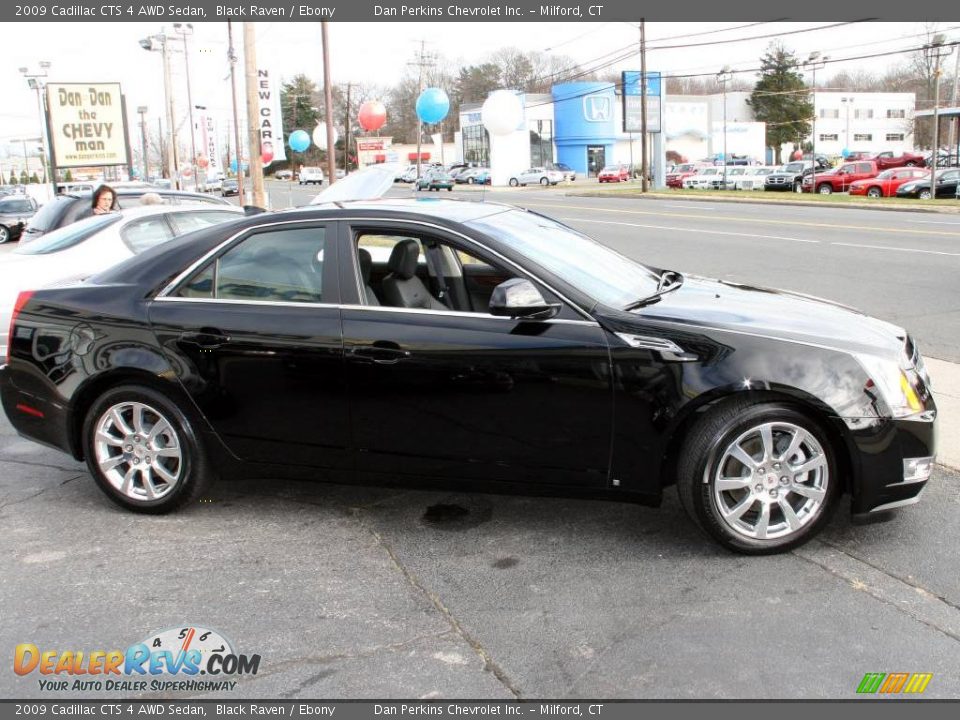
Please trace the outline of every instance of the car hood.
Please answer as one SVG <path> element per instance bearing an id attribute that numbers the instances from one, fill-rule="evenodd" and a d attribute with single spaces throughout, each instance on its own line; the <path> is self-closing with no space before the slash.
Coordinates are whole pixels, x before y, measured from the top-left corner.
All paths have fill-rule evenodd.
<path id="1" fill-rule="evenodd" d="M 825 346 L 849 352 L 864 352 L 899 358 L 906 334 L 900 327 L 866 315 L 852 308 L 826 300 L 793 292 L 738 284 L 727 281 L 687 275 L 681 287 L 664 295 L 660 301 L 633 312 L 637 316 L 649 320 L 667 321 L 693 326 L 740 332 L 789 341 Z"/>

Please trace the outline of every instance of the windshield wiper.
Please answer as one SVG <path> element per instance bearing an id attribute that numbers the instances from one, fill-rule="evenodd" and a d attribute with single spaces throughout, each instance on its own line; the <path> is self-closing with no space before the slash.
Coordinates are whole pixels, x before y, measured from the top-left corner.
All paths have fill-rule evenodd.
<path id="1" fill-rule="evenodd" d="M 640 299 L 625 306 L 624 310 L 631 311 L 659 301 L 662 296 L 679 288 L 683 282 L 683 277 L 681 273 L 675 271 L 665 270 L 660 276 L 656 290 L 653 294 Z"/>

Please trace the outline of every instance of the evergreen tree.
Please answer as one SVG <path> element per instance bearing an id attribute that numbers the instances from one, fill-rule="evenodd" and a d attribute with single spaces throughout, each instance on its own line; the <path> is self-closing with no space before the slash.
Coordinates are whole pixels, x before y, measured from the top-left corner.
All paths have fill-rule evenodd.
<path id="1" fill-rule="evenodd" d="M 775 42 L 770 45 L 766 54 L 762 57 L 759 78 L 748 102 L 753 110 L 756 120 L 766 123 L 766 143 L 774 149 L 776 163 L 781 164 L 781 146 L 785 143 L 794 142 L 809 135 L 811 131 L 810 121 L 814 111 L 811 95 L 797 69 L 798 63 L 796 56 L 779 42 Z"/>
<path id="2" fill-rule="evenodd" d="M 37 184 L 40 182 L 39 178 L 36 173 L 37 172 L 35 172 L 30 175 L 29 180 L 30 184 Z"/>
<path id="3" fill-rule="evenodd" d="M 73 178 L 71 170 L 68 168 L 66 171 L 64 179 L 65 182 L 72 182 Z"/>

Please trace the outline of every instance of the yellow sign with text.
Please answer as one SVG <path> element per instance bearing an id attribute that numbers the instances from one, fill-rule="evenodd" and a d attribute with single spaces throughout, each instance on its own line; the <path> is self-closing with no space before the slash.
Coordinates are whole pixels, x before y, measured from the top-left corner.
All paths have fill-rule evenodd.
<path id="1" fill-rule="evenodd" d="M 120 83 L 49 83 L 47 87 L 47 103 L 54 160 L 58 168 L 118 165 L 128 164 L 124 106 Z"/>

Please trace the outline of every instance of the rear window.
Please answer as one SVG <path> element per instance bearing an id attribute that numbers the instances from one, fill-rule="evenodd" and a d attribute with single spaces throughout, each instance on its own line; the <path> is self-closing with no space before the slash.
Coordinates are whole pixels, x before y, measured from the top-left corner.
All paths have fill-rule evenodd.
<path id="1" fill-rule="evenodd" d="M 57 197 L 45 204 L 44 204 L 36 214 L 31 218 L 29 225 L 30 228 L 44 233 L 59 227 L 61 219 L 68 209 L 74 204 L 79 203 L 84 207 L 89 207 L 89 202 L 82 202 L 76 198 L 68 197 Z"/>
<path id="2" fill-rule="evenodd" d="M 121 217 L 119 214 L 106 214 L 85 219 L 45 234 L 38 239 L 26 245 L 21 246 L 12 252 L 21 255 L 39 255 L 50 254 L 61 251 L 80 244 L 106 227 L 119 221 Z"/>

